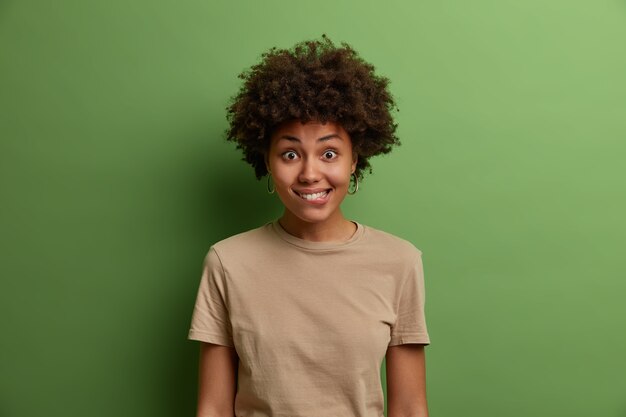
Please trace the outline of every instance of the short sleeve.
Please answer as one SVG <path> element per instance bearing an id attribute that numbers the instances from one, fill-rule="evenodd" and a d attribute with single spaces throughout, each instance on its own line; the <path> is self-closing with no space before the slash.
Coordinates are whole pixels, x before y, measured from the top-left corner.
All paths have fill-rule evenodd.
<path id="1" fill-rule="evenodd" d="M 216 250 L 211 246 L 204 260 L 202 273 L 191 321 L 188 339 L 228 346 L 234 346 L 232 334 L 232 328 L 226 300 L 226 282 L 224 270 Z"/>
<path id="2" fill-rule="evenodd" d="M 431 344 L 427 330 L 424 307 L 425 307 L 425 290 L 422 257 L 420 252 L 414 265 L 410 270 L 401 286 L 398 298 L 396 320 L 391 329 L 391 337 L 388 346 L 400 345 L 410 343 L 424 344 L 426 345 Z"/>

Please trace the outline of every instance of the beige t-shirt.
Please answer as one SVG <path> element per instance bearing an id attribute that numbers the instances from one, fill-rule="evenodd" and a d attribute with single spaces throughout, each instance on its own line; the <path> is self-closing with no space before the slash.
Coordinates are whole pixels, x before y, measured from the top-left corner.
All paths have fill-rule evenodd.
<path id="1" fill-rule="evenodd" d="M 262 226 L 227 238 L 212 245 L 205 259 L 188 339 L 235 347 L 239 357 L 238 386 L 234 406 L 235 417 L 383 417 L 384 402 L 380 376 L 381 365 L 388 346 L 409 343 L 430 344 L 424 313 L 425 294 L 421 252 L 409 241 L 354 221 L 358 229 L 349 240 L 340 242 L 315 242 L 301 239 L 287 233 L 276 219 Z"/>

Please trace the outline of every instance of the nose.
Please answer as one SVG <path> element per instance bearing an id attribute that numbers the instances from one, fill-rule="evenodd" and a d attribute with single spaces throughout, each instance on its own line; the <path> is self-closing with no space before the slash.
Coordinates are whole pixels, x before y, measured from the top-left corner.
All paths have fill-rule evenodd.
<path id="1" fill-rule="evenodd" d="M 299 181 L 305 183 L 314 183 L 320 180 L 320 173 L 317 165 L 317 161 L 313 158 L 304 158 L 302 163 L 301 170 L 298 177 Z"/>

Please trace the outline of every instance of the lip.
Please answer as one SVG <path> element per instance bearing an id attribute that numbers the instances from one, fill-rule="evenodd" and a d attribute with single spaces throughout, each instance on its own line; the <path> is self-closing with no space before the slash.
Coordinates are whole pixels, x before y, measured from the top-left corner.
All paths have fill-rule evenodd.
<path id="1" fill-rule="evenodd" d="M 293 190 L 299 200 L 300 200 L 304 203 L 315 205 L 321 205 L 325 204 L 329 199 L 331 195 L 333 190 L 330 188 L 324 188 L 320 189 L 314 189 L 319 191 L 298 190 L 300 191 Z M 324 191 L 328 191 L 325 197 L 319 198 L 312 200 L 308 200 L 303 198 L 298 195 L 301 192 L 306 194 L 318 192 L 322 192 Z"/>
<path id="2" fill-rule="evenodd" d="M 329 188 L 322 188 L 308 189 L 304 189 L 294 190 L 296 193 L 301 194 L 311 194 L 321 192 L 328 190 L 331 190 L 330 186 Z"/>

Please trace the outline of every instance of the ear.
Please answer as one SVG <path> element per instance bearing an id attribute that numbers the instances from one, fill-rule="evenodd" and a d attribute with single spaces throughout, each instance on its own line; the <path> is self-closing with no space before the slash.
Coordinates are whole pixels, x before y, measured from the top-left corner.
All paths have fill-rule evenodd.
<path id="1" fill-rule="evenodd" d="M 270 173 L 271 173 L 270 167 L 269 163 L 268 152 L 265 152 L 264 155 L 264 161 L 266 168 L 267 172 Z"/>
<path id="2" fill-rule="evenodd" d="M 355 152 L 353 152 L 353 161 L 351 167 L 351 172 L 354 173 L 356 169 L 356 167 L 358 160 L 358 154 Z"/>

